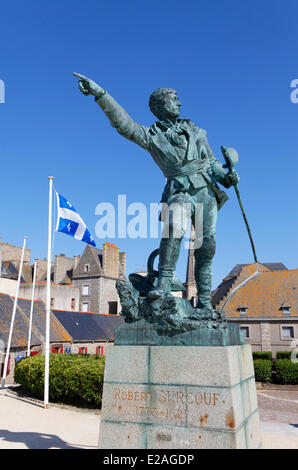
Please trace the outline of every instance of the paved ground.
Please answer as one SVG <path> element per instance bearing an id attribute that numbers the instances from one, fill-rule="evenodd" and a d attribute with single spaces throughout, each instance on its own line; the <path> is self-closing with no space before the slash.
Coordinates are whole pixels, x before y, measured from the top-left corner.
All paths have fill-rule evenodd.
<path id="1" fill-rule="evenodd" d="M 263 442 L 263 448 L 270 449 L 298 449 L 298 390 L 294 391 L 288 391 L 284 390 L 280 391 L 272 390 L 265 390 L 263 391 L 258 391 L 258 402 Z"/>
<path id="2" fill-rule="evenodd" d="M 53 406 L 46 410 L 39 404 L 26 401 L 11 394 L 8 389 L 0 390 L 0 449 L 22 449 L 26 448 L 33 449 L 65 449 L 80 448 L 93 449 L 97 448 L 99 429 L 99 415 L 92 412 L 82 412 Z"/>
<path id="3" fill-rule="evenodd" d="M 48 410 L 44 410 L 41 404 L 29 402 L 12 394 L 8 388 L 0 391 L 0 449 L 18 448 L 45 449 L 51 448 L 62 449 L 80 448 L 93 449 L 97 448 L 100 416 L 92 411 L 78 411 L 74 409 L 51 406 Z M 258 398 L 264 449 L 298 449 L 298 391 L 287 391 L 263 390 L 258 392 Z"/>

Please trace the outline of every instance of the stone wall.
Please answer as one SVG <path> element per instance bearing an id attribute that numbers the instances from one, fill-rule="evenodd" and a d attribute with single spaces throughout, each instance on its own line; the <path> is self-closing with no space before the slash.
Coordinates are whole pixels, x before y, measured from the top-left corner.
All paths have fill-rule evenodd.
<path id="1" fill-rule="evenodd" d="M 109 313 L 109 302 L 117 302 L 118 306 L 117 309 L 117 313 L 119 313 L 120 309 L 120 302 L 117 291 L 115 286 L 116 282 L 116 280 L 103 277 L 101 278 L 100 293 L 100 313 Z"/>
<path id="2" fill-rule="evenodd" d="M 0 293 L 7 294 L 13 296 L 15 296 L 16 292 L 17 280 L 8 279 L 1 277 L 0 280 Z"/>
<path id="3" fill-rule="evenodd" d="M 1 251 L 2 255 L 2 262 L 9 261 L 11 261 L 17 268 L 20 264 L 22 251 L 22 247 L 15 246 L 11 244 L 7 243 L 1 243 L 0 246 Z M 27 248 L 26 247 L 24 254 L 23 266 L 29 266 L 30 264 L 31 254 L 31 250 Z"/>
<path id="4" fill-rule="evenodd" d="M 79 306 L 79 289 L 73 286 L 67 286 L 55 284 L 51 284 L 51 299 L 53 299 L 51 306 L 52 309 L 65 310 L 78 310 Z M 35 288 L 35 294 L 34 296 L 35 300 L 40 300 L 46 303 L 46 283 L 37 284 Z M 21 284 L 19 292 L 19 297 L 26 299 L 31 300 L 32 296 L 32 284 Z M 72 308 L 73 302 L 74 298 L 74 308 Z"/>
<path id="5" fill-rule="evenodd" d="M 298 317 L 289 317 L 279 321 L 273 320 L 269 321 L 261 320 L 260 321 L 256 320 L 253 321 L 248 318 L 234 319 L 240 326 L 249 328 L 249 338 L 246 338 L 246 343 L 251 345 L 253 351 L 272 351 L 273 358 L 277 357 L 275 352 L 280 351 L 293 350 L 298 345 Z M 294 338 L 284 338 L 282 335 L 282 326 L 293 326 L 294 332 Z M 230 317 L 228 321 L 232 321 Z"/>
<path id="6" fill-rule="evenodd" d="M 79 299 L 80 297 L 79 306 L 79 310 L 83 312 L 83 303 L 87 301 L 89 305 L 88 310 L 90 312 L 100 312 L 99 308 L 100 278 L 96 277 L 88 277 L 84 278 L 77 278 L 73 280 L 73 286 L 77 288 L 79 292 Z M 89 295 L 83 295 L 83 286 L 89 286 Z"/>
<path id="7" fill-rule="evenodd" d="M 36 259 L 36 281 L 40 281 L 46 274 L 47 270 L 47 259 Z M 52 265 L 53 267 L 53 262 Z"/>
<path id="8" fill-rule="evenodd" d="M 74 258 L 70 258 L 65 256 L 64 254 L 60 254 L 55 256 L 54 269 L 54 282 L 57 283 L 61 283 L 64 279 L 67 273 L 67 271 L 71 270 L 74 266 Z"/>

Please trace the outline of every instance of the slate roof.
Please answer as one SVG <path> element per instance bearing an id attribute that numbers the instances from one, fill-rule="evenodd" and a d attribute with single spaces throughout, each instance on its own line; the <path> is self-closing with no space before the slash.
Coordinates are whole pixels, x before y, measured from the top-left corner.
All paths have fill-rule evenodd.
<path id="1" fill-rule="evenodd" d="M 46 313 L 45 304 L 41 301 L 35 301 L 33 311 L 33 323 L 41 335 L 45 338 L 46 324 Z M 71 335 L 68 334 L 53 314 L 51 312 L 50 327 L 50 342 L 58 342 L 71 341 Z M 18 299 L 18 305 L 26 315 L 28 319 L 30 318 L 31 300 L 22 299 Z"/>
<path id="2" fill-rule="evenodd" d="M 287 268 L 283 263 L 279 262 L 273 262 L 271 263 L 259 263 L 261 264 L 272 271 L 277 270 L 287 270 Z M 226 277 L 226 278 L 230 276 L 236 276 L 241 273 L 242 268 L 249 265 L 251 263 L 248 263 L 244 264 L 238 264 L 235 266 L 234 267 Z"/>
<path id="3" fill-rule="evenodd" d="M 19 347 L 24 347 L 27 345 L 29 328 L 29 322 L 25 314 L 18 308 L 16 312 L 12 337 L 11 346 L 12 348 Z M 9 296 L 5 294 L 0 294 L 0 339 L 7 345 L 9 335 L 10 325 L 13 309 L 13 299 Z M 41 345 L 41 338 L 36 331 L 32 331 L 31 344 L 33 345 Z"/>
<path id="4" fill-rule="evenodd" d="M 53 313 L 59 321 L 72 337 L 74 341 L 114 341 L 114 330 L 124 322 L 123 318 L 119 315 L 102 314 L 98 313 L 79 312 L 58 310 L 52 310 Z"/>
<path id="5" fill-rule="evenodd" d="M 12 337 L 11 346 L 13 348 L 23 347 L 27 346 L 29 327 L 29 322 L 31 305 L 31 301 L 19 298 L 18 301 Z M 31 346 L 40 345 L 45 341 L 45 305 L 40 301 L 34 301 L 32 329 Z M 14 298 L 5 294 L 0 294 L 0 338 L 7 344 L 8 340 L 10 325 L 13 309 Z M 58 321 L 53 314 L 51 314 L 50 321 L 50 342 L 70 342 L 72 338 Z"/>
<path id="6" fill-rule="evenodd" d="M 232 276 L 234 277 L 225 278 L 215 291 L 212 292 L 212 305 L 215 306 L 219 303 L 228 292 L 231 288 L 234 282 L 237 278 L 237 276 Z"/>
<path id="7" fill-rule="evenodd" d="M 246 316 L 248 318 L 268 317 L 275 318 L 285 317 L 281 309 L 282 305 L 287 304 L 290 308 L 290 314 L 286 317 L 298 317 L 298 269 L 294 270 L 277 270 L 261 272 L 256 276 L 249 280 L 229 297 L 224 307 L 225 312 L 227 317 L 240 317 L 239 307 L 244 304 L 247 307 Z"/>
<path id="8" fill-rule="evenodd" d="M 18 271 L 15 266 L 11 261 L 6 261 L 2 263 L 1 268 L 1 275 L 4 279 L 5 278 L 16 280 L 18 279 Z M 22 276 L 21 278 L 21 282 L 24 282 L 24 280 Z"/>
<path id="9" fill-rule="evenodd" d="M 251 264 L 238 264 L 234 266 L 234 267 L 223 280 L 219 286 L 212 292 L 212 304 L 214 307 L 219 304 L 219 303 L 229 292 L 231 290 L 234 283 L 240 274 L 243 268 L 251 268 L 254 272 L 256 263 Z M 258 263 L 259 269 L 263 267 L 272 271 L 277 271 L 275 270 L 282 271 L 287 270 L 286 266 L 280 262 L 273 262 L 271 263 Z"/>

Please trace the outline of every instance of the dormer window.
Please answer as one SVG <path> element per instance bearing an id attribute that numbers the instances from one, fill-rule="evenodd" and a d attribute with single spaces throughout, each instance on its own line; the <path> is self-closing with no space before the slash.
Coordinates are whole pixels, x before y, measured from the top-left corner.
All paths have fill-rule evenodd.
<path id="1" fill-rule="evenodd" d="M 285 305 L 281 306 L 282 313 L 285 315 L 289 315 L 290 313 L 290 306 L 286 306 Z"/>
<path id="2" fill-rule="evenodd" d="M 239 307 L 238 310 L 241 316 L 242 315 L 246 315 L 247 313 L 248 308 L 246 307 Z"/>
<path id="3" fill-rule="evenodd" d="M 85 272 L 89 272 L 90 268 L 90 265 L 89 264 L 85 264 L 84 266 L 84 270 Z"/>
<path id="4" fill-rule="evenodd" d="M 283 302 L 281 305 L 280 310 L 282 311 L 283 315 L 290 315 L 290 313 L 291 307 L 290 307 L 288 302 Z"/>

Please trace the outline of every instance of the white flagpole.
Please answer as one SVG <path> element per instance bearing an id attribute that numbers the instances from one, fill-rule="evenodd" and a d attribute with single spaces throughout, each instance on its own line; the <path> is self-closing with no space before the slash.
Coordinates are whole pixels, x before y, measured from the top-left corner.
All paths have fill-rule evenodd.
<path id="1" fill-rule="evenodd" d="M 54 177 L 48 177 L 49 181 L 49 202 L 48 225 L 48 249 L 47 272 L 47 281 L 46 304 L 46 330 L 45 353 L 45 369 L 44 392 L 44 406 L 47 410 L 49 406 L 49 367 L 50 345 L 50 302 L 51 262 L 51 257 L 52 229 L 52 192 L 53 181 Z"/>
<path id="2" fill-rule="evenodd" d="M 16 313 L 17 303 L 19 293 L 19 289 L 22 273 L 23 262 L 25 249 L 27 239 L 26 235 L 24 238 L 22 252 L 20 265 L 19 269 L 17 285 L 15 297 L 14 302 L 13 311 L 11 321 L 8 341 L 6 350 L 6 354 L 4 368 L 3 376 L 1 384 L 1 388 L 3 389 L 5 385 L 5 382 L 7 373 L 7 369 L 10 351 L 11 342 L 12 336 L 15 317 Z"/>
<path id="3" fill-rule="evenodd" d="M 36 262 L 35 260 L 34 267 L 34 272 L 33 279 L 32 292 L 31 309 L 30 314 L 29 331 L 28 338 L 28 342 L 27 357 L 31 356 L 30 355 L 31 334 L 32 330 L 32 320 L 33 316 L 34 300 L 35 289 L 36 277 Z"/>
<path id="4" fill-rule="evenodd" d="M 2 237 L 0 237 L 0 279 L 2 276 Z"/>

